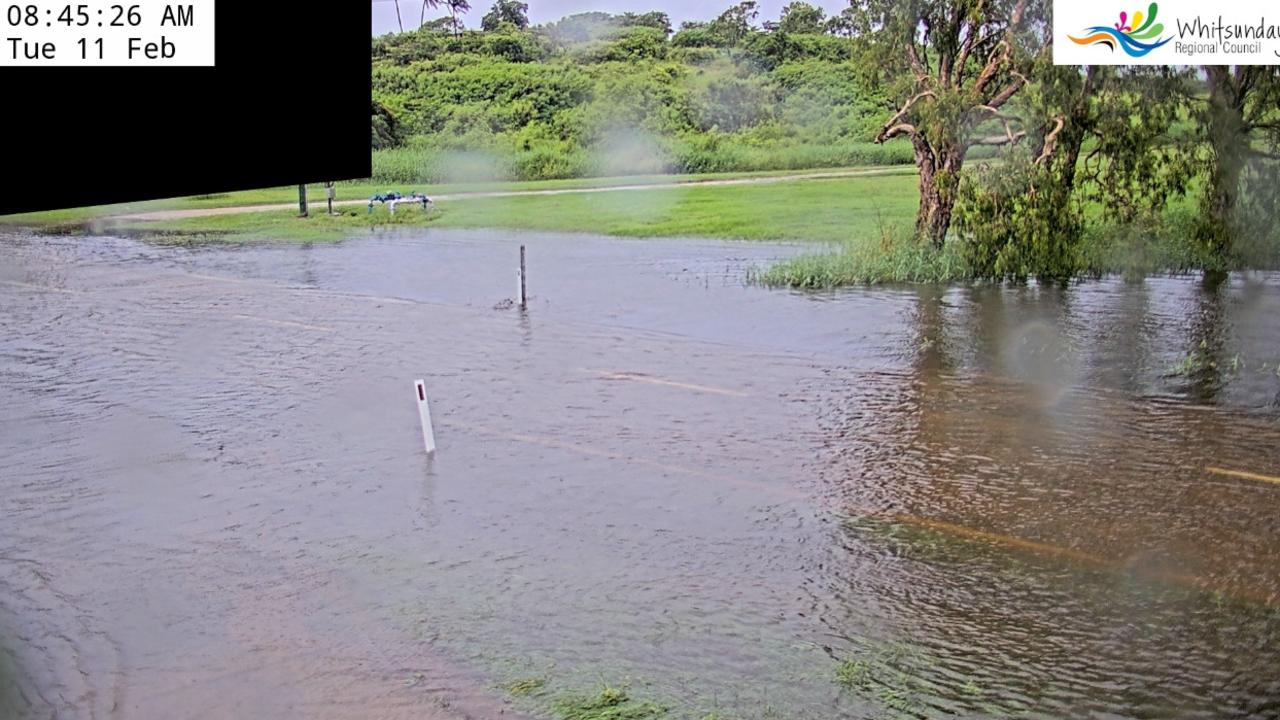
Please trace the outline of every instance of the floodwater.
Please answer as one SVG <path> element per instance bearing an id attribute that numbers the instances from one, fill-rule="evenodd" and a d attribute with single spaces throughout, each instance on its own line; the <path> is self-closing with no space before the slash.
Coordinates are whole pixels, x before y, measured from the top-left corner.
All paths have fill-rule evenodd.
<path id="1" fill-rule="evenodd" d="M 682 718 L 1278 718 L 1280 708 L 1280 276 L 1238 277 L 1212 293 L 1192 279 L 1110 280 L 1063 288 L 862 289 L 809 295 L 746 285 L 745 273 L 797 248 L 757 244 L 428 230 L 312 246 L 164 247 L 115 238 L 0 237 L 0 716 L 26 718 L 488 718 L 547 712 L 556 699 L 611 683 Z M 440 451 L 424 455 L 412 387 L 418 377 L 428 386 Z M 520 243 L 529 250 L 530 308 L 511 308 Z M 521 678 L 544 682 L 532 699 L 510 698 L 501 685 Z"/>

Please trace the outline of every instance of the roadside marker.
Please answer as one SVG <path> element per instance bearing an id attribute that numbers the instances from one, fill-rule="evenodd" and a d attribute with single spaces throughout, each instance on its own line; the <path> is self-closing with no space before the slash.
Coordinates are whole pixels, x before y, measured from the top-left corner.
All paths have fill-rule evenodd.
<path id="1" fill-rule="evenodd" d="M 419 379 L 415 383 L 415 389 L 421 423 L 425 451 L 429 456 L 435 452 L 436 446 L 429 407 L 423 380 Z"/>

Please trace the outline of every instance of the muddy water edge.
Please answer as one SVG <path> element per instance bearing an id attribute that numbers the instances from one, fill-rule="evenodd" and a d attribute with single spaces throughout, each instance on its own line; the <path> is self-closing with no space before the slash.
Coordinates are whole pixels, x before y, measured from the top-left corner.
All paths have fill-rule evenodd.
<path id="1" fill-rule="evenodd" d="M 1065 288 L 880 288 L 807 295 L 746 285 L 745 272 L 797 249 L 760 244 L 428 230 L 311 246 L 169 247 L 118 239 L 0 234 L 0 710 L 12 717 L 482 717 L 565 714 L 606 685 L 624 689 L 636 718 L 1055 717 L 1280 718 L 1280 279 L 1242 276 L 1211 292 L 1192 279 L 1092 282 Z M 440 452 L 424 457 L 411 390 L 421 377 L 430 391 Z M 512 308 L 518 244 L 529 247 L 530 308 Z"/>

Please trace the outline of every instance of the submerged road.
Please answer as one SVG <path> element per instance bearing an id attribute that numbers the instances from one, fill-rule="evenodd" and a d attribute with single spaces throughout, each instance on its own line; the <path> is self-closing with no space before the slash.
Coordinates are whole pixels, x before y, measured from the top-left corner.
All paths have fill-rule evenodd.
<path id="1" fill-rule="evenodd" d="M 1280 542 L 1279 277 L 1238 278 L 1212 295 L 1191 280 L 1107 281 L 1063 288 L 880 288 L 821 294 L 777 292 L 742 284 L 745 269 L 794 250 L 771 245 L 417 229 L 322 245 L 172 248 L 107 237 L 0 236 L 0 717 L 220 719 L 499 718 L 612 683 L 673 709 L 670 718 L 886 718 L 1007 717 L 1265 718 L 1280 709 Z M 412 382 L 427 381 L 439 452 L 423 455 Z M 518 245 L 530 248 L 530 310 L 507 307 Z M 530 708 L 502 688 L 532 678 L 541 690 Z M 1208 358 L 1200 373 L 1169 374 L 1190 350 Z M 837 666 L 857 682 L 837 683 Z"/>

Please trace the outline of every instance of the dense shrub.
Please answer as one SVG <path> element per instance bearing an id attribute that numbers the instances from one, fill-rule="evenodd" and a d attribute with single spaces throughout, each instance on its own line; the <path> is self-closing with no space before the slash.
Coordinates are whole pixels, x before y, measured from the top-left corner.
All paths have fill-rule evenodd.
<path id="1" fill-rule="evenodd" d="M 398 120 L 390 110 L 380 103 L 372 101 L 372 146 L 374 150 L 391 148 L 399 146 L 404 140 L 402 129 Z"/>
<path id="2" fill-rule="evenodd" d="M 391 182 L 425 182 L 488 175 L 494 178 L 535 179 L 626 173 L 768 170 L 909 161 L 910 154 L 900 144 L 881 147 L 868 144 L 887 107 L 883 98 L 869 91 L 854 66 L 850 41 L 816 33 L 745 33 L 728 21 L 686 26 L 669 39 L 670 21 L 661 13 L 612 15 L 596 12 L 577 14 L 545 27 L 521 30 L 507 22 L 491 32 L 469 31 L 456 35 L 429 29 L 376 38 L 373 43 L 375 177 Z"/>
<path id="3" fill-rule="evenodd" d="M 612 40 L 601 43 L 582 54 L 584 62 L 631 62 L 645 60 L 664 59 L 668 56 L 669 47 L 665 33 L 655 28 L 638 26 L 618 32 Z"/>

